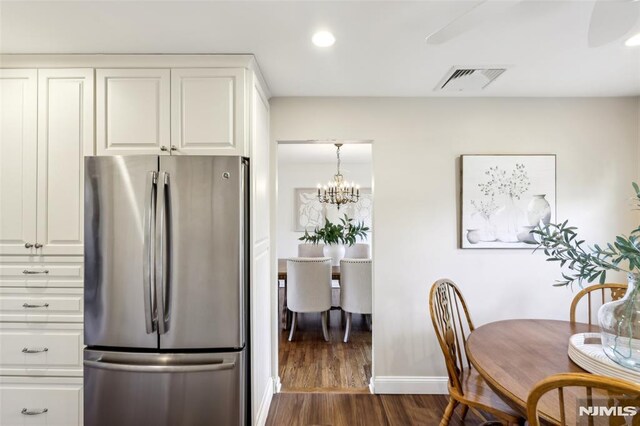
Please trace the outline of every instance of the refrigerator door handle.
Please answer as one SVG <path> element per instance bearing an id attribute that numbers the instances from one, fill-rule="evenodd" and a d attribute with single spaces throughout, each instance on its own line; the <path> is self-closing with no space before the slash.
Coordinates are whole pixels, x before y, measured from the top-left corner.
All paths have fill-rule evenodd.
<path id="1" fill-rule="evenodd" d="M 157 314 L 155 289 L 154 258 L 154 232 L 156 211 L 157 185 L 157 171 L 152 171 L 147 174 L 146 187 L 146 193 L 150 199 L 145 203 L 144 222 L 144 248 L 143 273 L 144 305 L 146 332 L 148 334 L 155 333 L 157 325 Z"/>
<path id="2" fill-rule="evenodd" d="M 235 361 L 227 362 L 220 360 L 216 362 L 204 364 L 180 365 L 136 364 L 113 363 L 106 361 L 100 361 L 84 360 L 84 365 L 88 367 L 107 370 L 131 372 L 160 373 L 174 373 L 197 372 L 223 370 L 229 370 L 235 368 L 236 364 Z"/>
<path id="3" fill-rule="evenodd" d="M 161 187 L 158 193 L 160 196 L 158 203 L 158 217 L 156 249 L 156 278 L 155 282 L 157 303 L 158 321 L 158 330 L 160 334 L 164 334 L 168 331 L 169 325 L 169 277 L 170 249 L 171 245 L 170 236 L 170 175 L 163 171 L 161 180 Z"/>

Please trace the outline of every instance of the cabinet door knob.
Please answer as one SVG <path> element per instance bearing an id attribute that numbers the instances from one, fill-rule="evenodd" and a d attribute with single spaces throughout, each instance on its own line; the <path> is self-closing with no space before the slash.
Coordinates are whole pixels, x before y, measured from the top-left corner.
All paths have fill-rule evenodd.
<path id="1" fill-rule="evenodd" d="M 43 245 L 39 243 L 35 243 L 34 247 L 37 249 L 42 248 L 43 246 Z"/>
<path id="2" fill-rule="evenodd" d="M 166 151 L 168 150 L 166 146 L 161 146 L 160 149 L 162 151 Z"/>
<path id="3" fill-rule="evenodd" d="M 31 243 L 28 242 L 24 244 L 25 248 L 32 248 L 34 245 Z"/>
<path id="4" fill-rule="evenodd" d="M 172 150 L 170 151 L 176 151 L 178 150 L 176 146 L 174 145 L 172 145 L 170 149 Z"/>

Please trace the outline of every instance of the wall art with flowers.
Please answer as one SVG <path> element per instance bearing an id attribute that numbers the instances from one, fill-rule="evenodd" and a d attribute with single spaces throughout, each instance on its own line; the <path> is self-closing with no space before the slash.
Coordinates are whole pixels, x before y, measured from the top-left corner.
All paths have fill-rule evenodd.
<path id="1" fill-rule="evenodd" d="M 461 248 L 531 248 L 533 237 L 530 232 L 540 223 L 547 224 L 555 220 L 556 204 L 556 155 L 462 155 L 461 159 L 462 179 L 462 211 Z"/>

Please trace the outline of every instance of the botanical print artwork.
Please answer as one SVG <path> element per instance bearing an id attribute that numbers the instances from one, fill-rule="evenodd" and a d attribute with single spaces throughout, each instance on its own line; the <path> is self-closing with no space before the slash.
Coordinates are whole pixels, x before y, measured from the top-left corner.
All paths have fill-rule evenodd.
<path id="1" fill-rule="evenodd" d="M 317 188 L 296 188 L 294 191 L 294 201 L 295 211 L 294 217 L 296 221 L 294 229 L 297 231 L 311 231 L 318 226 L 323 226 L 325 218 L 325 211 L 323 206 L 317 198 Z"/>
<path id="2" fill-rule="evenodd" d="M 547 224 L 554 219 L 556 202 L 555 179 L 555 155 L 524 155 L 520 156 L 502 155 L 462 155 L 462 248 L 532 248 L 527 242 L 534 241 L 530 231 L 541 223 Z"/>

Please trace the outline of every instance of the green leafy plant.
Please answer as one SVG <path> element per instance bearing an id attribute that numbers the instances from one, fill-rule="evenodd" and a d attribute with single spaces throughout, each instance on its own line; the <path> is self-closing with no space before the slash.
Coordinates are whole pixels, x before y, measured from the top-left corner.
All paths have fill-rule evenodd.
<path id="1" fill-rule="evenodd" d="M 301 241 L 316 244 L 320 242 L 327 244 L 345 244 L 351 246 L 357 242 L 357 238 L 366 239 L 369 228 L 365 226 L 363 222 L 354 223 L 354 219 L 349 219 L 345 213 L 344 217 L 339 219 L 341 223 L 335 224 L 326 219 L 325 224 L 322 228 L 317 227 L 311 234 L 306 231 L 304 235 L 298 239 Z"/>
<path id="2" fill-rule="evenodd" d="M 577 227 L 569 226 L 567 220 L 560 224 L 540 225 L 530 233 L 534 234 L 538 248 L 543 248 L 548 261 L 559 262 L 561 267 L 567 266 L 572 272 L 562 274 L 563 280 L 558 280 L 555 286 L 572 286 L 576 281 L 581 287 L 584 282 L 591 282 L 598 280 L 600 284 L 606 282 L 607 271 L 621 271 L 629 273 L 640 273 L 640 226 L 627 235 L 618 235 L 613 243 L 608 243 L 605 248 L 597 244 L 591 246 L 585 245 L 585 241 L 578 238 Z M 637 183 L 633 183 L 635 194 L 633 201 L 634 209 L 640 209 L 640 188 Z"/>

